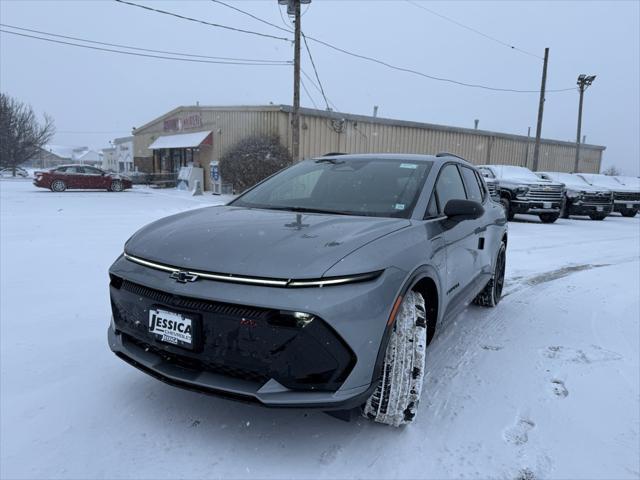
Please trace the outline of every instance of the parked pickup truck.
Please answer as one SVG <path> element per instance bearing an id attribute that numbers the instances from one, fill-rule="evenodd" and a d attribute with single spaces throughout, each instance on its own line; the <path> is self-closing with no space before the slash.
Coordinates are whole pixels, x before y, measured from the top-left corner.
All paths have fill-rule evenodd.
<path id="1" fill-rule="evenodd" d="M 505 165 L 483 165 L 478 167 L 481 172 L 486 179 L 492 179 L 496 181 L 500 200 L 504 207 L 509 220 L 513 219 L 516 214 L 537 214 L 543 223 L 553 223 L 558 219 L 561 213 L 565 192 L 564 184 L 541 179 L 529 169 L 524 167 Z"/>
<path id="2" fill-rule="evenodd" d="M 571 215 L 587 215 L 593 220 L 604 220 L 613 210 L 613 193 L 608 188 L 593 186 L 579 176 L 567 173 L 555 172 L 536 172 L 537 175 L 543 179 L 565 184 L 565 200 L 562 217 L 567 219 Z"/>
<path id="3" fill-rule="evenodd" d="M 576 175 L 587 181 L 590 185 L 609 189 L 613 191 L 614 203 L 614 211 L 620 213 L 625 217 L 634 217 L 640 209 L 640 189 L 637 183 L 633 186 L 632 181 L 632 177 L 625 177 L 626 181 L 620 177 L 620 179 L 610 176 L 599 174 L 587 174 L 581 173 Z"/>

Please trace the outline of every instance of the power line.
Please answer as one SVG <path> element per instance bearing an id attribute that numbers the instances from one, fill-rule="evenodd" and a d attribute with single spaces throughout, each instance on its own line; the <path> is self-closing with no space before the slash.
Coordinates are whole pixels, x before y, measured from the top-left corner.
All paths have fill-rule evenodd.
<path id="1" fill-rule="evenodd" d="M 146 10 L 171 16 L 185 20 L 194 22 L 214 27 L 247 34 L 268 38 L 290 42 L 291 39 L 284 37 L 280 37 L 259 32 L 247 30 L 220 24 L 213 23 L 163 10 L 154 8 L 148 6 L 135 3 L 124 0 L 115 0 L 116 2 L 140 8 Z"/>
<path id="2" fill-rule="evenodd" d="M 301 33 L 304 43 L 312 65 L 317 81 L 321 91 L 322 96 L 325 102 L 327 109 L 329 109 L 329 104 L 325 93 L 324 88 L 320 79 L 317 68 L 314 61 L 313 57 L 304 33 Z"/>
<path id="3" fill-rule="evenodd" d="M 304 81 L 305 80 L 301 78 L 301 84 L 307 96 L 310 100 L 314 107 L 314 108 L 318 109 L 318 106 L 313 98 L 310 93 Z"/>
<path id="4" fill-rule="evenodd" d="M 543 61 L 543 57 L 519 48 L 509 43 L 503 41 L 490 35 L 484 33 L 474 28 L 464 24 L 444 15 L 437 12 L 413 0 L 404 0 L 408 3 L 429 13 L 456 25 L 462 28 L 466 29 L 492 41 L 516 51 L 536 58 Z"/>
<path id="5" fill-rule="evenodd" d="M 289 66 L 291 63 L 285 62 L 280 64 L 276 63 L 246 62 L 221 61 L 209 60 L 203 60 L 188 58 L 172 57 L 131 52 L 107 48 L 98 47 L 59 40 L 21 33 L 0 29 L 0 32 L 13 35 L 30 38 L 53 43 L 95 50 L 121 54 L 126 55 L 150 58 L 188 62 L 212 64 L 216 64 L 256 66 Z"/>
<path id="6" fill-rule="evenodd" d="M 263 19 L 249 12 L 229 4 L 220 0 L 210 0 L 213 2 L 219 4 L 236 11 L 252 18 L 262 23 L 270 26 L 282 31 L 289 33 L 294 33 L 293 31 L 287 28 L 283 28 L 278 25 Z M 281 11 L 279 7 L 278 6 L 278 10 Z"/>
<path id="7" fill-rule="evenodd" d="M 413 74 L 419 76 L 433 80 L 474 88 L 483 89 L 491 91 L 517 93 L 539 93 L 539 90 L 527 90 L 492 87 L 480 84 L 469 83 L 443 77 L 431 75 L 409 68 L 397 66 L 381 60 L 352 52 L 346 50 L 331 44 L 307 35 L 308 39 L 345 54 L 358 58 L 379 64 L 391 69 Z M 547 92 L 561 92 L 574 90 L 574 86 L 573 88 L 547 90 Z"/>
<path id="8" fill-rule="evenodd" d="M 311 36 L 306 36 L 307 39 L 344 54 L 381 65 L 394 70 L 412 74 L 433 80 L 467 87 L 499 92 L 520 93 L 539 93 L 541 90 L 529 90 L 506 88 L 493 87 L 481 84 L 464 82 L 444 77 L 432 75 L 410 68 L 398 66 L 376 58 L 356 53 L 337 46 L 333 44 Z M 291 31 L 278 25 L 271 23 L 237 7 L 229 5 L 219 0 L 213 0 L 214 2 L 225 6 L 273 27 L 286 32 L 291 33 Z M 561 92 L 574 90 L 574 87 L 563 89 L 548 89 L 547 92 Z M 534 56 L 534 55 L 514 47 L 515 49 Z M 455 22 L 447 17 L 447 20 Z M 482 34 L 482 32 L 477 31 L 476 33 Z M 279 10 L 281 17 L 283 13 Z M 286 24 L 283 17 L 282 22 Z M 124 0 L 115 0 L 119 2 Z M 509 47 L 513 46 L 507 44 Z"/>
<path id="9" fill-rule="evenodd" d="M 307 78 L 308 82 L 312 84 L 317 91 L 322 94 L 322 90 L 320 88 L 310 75 L 302 68 L 301 67 L 301 72 L 303 76 Z M 334 103 L 327 97 L 326 100 L 334 111 L 338 111 L 340 109 L 337 109 Z"/>
<path id="10" fill-rule="evenodd" d="M 202 58 L 218 60 L 224 60 L 244 62 L 285 63 L 291 63 L 283 60 L 257 59 L 228 57 L 210 56 L 184 53 L 171 51 L 159 50 L 137 47 L 126 45 L 91 40 L 83 38 L 64 35 L 21 27 L 0 23 L 0 26 L 11 28 L 17 30 L 46 35 L 54 37 L 61 38 L 95 44 L 141 51 L 164 54 L 184 56 L 187 57 Z"/>

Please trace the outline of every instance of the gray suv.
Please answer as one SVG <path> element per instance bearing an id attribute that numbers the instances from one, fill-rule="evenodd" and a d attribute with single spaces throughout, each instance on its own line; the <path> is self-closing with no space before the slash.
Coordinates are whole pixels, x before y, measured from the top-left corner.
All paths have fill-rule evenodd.
<path id="1" fill-rule="evenodd" d="M 509 220 L 513 219 L 516 214 L 530 214 L 537 215 L 543 223 L 554 223 L 560 216 L 564 202 L 565 190 L 564 184 L 544 179 L 539 177 L 526 167 L 507 165 L 483 165 L 478 167 L 485 178 L 496 182 L 499 198 L 505 209 Z"/>
<path id="2" fill-rule="evenodd" d="M 481 175 L 470 163 L 448 154 L 434 156 L 412 155 L 330 155 L 297 163 L 256 185 L 226 206 L 197 209 L 164 218 L 139 230 L 126 242 L 123 253 L 109 269 L 112 319 L 108 332 L 109 346 L 122 360 L 152 376 L 174 386 L 254 402 L 271 407 L 300 407 L 342 412 L 358 410 L 373 420 L 395 426 L 411 422 L 416 413 L 425 373 L 425 349 L 442 323 L 456 316 L 470 302 L 494 307 L 501 298 L 506 260 L 507 230 L 503 207 L 491 199 Z"/>

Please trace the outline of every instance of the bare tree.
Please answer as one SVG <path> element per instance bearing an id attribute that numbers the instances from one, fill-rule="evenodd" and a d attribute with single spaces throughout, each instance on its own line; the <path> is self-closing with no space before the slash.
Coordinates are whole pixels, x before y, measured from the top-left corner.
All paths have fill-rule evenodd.
<path id="1" fill-rule="evenodd" d="M 16 167 L 35 156 L 45 144 L 49 142 L 55 132 L 54 119 L 45 113 L 43 123 L 39 122 L 37 117 L 31 106 L 22 102 L 3 93 L 0 93 L 0 166 L 4 168 L 11 168 L 15 177 Z"/>
<path id="2" fill-rule="evenodd" d="M 606 169 L 602 171 L 602 174 L 610 176 L 618 176 L 621 174 L 619 170 L 614 166 L 611 166 Z"/>

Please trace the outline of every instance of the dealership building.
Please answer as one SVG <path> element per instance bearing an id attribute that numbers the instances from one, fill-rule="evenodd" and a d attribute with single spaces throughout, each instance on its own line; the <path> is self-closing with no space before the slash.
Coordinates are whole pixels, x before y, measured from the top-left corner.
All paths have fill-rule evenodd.
<path id="1" fill-rule="evenodd" d="M 502 164 L 532 167 L 533 161 L 534 139 L 526 136 L 416 122 L 301 108 L 300 153 L 301 159 L 317 156 L 332 152 L 357 153 L 403 153 L 434 154 L 440 152 L 449 152 L 460 156 L 475 164 Z M 284 105 L 248 106 L 196 106 L 179 107 L 133 130 L 134 165 L 138 171 L 160 174 L 175 174 L 184 166 L 194 165 L 204 168 L 204 189 L 216 191 L 221 187 L 216 163 L 227 150 L 245 137 L 259 135 L 277 135 L 284 146 L 291 148 L 291 133 L 292 107 Z M 569 172 L 574 170 L 576 143 L 542 138 L 540 147 L 539 170 Z M 600 171 L 604 146 L 581 144 L 579 171 L 593 173 Z"/>

